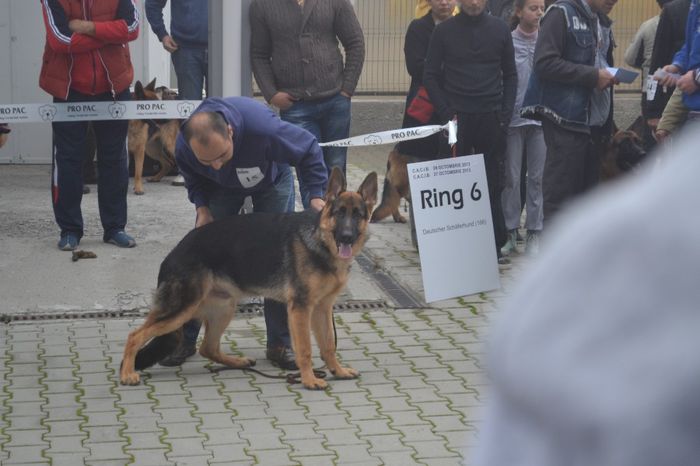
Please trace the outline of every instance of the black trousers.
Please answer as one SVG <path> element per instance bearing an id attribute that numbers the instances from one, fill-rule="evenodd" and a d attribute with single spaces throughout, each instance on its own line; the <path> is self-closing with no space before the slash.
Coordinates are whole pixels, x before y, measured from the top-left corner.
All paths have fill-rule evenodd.
<path id="1" fill-rule="evenodd" d="M 458 113 L 458 128 L 457 155 L 484 154 L 485 165 L 492 218 L 494 230 L 494 237 L 498 256 L 500 257 L 500 249 L 507 242 L 507 234 L 502 209 L 501 198 L 505 177 L 504 157 L 506 145 L 506 130 L 501 125 L 496 112 L 474 114 Z"/>
<path id="2" fill-rule="evenodd" d="M 602 127 L 591 127 L 591 134 L 568 130 L 545 118 L 542 123 L 547 152 L 543 178 L 543 199 L 544 221 L 546 226 L 566 204 L 570 200 L 599 184 L 602 155 L 607 138 Z"/>

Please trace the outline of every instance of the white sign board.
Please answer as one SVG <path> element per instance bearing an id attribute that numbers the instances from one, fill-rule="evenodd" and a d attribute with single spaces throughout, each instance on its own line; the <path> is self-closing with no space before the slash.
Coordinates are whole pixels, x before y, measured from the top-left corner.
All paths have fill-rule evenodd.
<path id="1" fill-rule="evenodd" d="M 421 263 L 426 303 L 500 288 L 500 284 L 487 182 L 483 154 L 408 164 L 408 170 L 412 203 Z"/>

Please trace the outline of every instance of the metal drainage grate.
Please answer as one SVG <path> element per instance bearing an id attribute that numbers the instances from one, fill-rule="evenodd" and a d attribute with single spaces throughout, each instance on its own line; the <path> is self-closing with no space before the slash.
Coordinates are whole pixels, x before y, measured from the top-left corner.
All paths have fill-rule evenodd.
<path id="1" fill-rule="evenodd" d="M 29 313 L 7 314 L 0 314 L 0 322 L 7 324 L 13 322 L 25 322 L 40 321 L 63 320 L 96 319 L 121 318 L 130 318 L 145 317 L 148 311 L 140 309 L 132 309 L 130 310 L 108 311 L 88 311 L 82 312 L 78 311 L 58 313 L 43 313 L 39 314 Z"/>
<path id="2" fill-rule="evenodd" d="M 417 297 L 413 291 L 408 289 L 398 282 L 390 275 L 377 267 L 376 262 L 365 252 L 361 252 L 355 259 L 364 272 L 377 283 L 382 290 L 392 299 L 398 308 L 407 309 L 417 309 L 426 308 L 427 306 L 422 300 Z"/>
<path id="3" fill-rule="evenodd" d="M 140 318 L 144 318 L 148 313 L 148 309 L 130 309 L 132 310 L 108 311 L 86 311 L 82 312 L 78 311 L 58 313 L 44 313 L 36 314 L 28 313 L 6 314 L 0 314 L 0 323 L 8 324 L 14 322 L 32 322 L 43 321 L 101 319 Z M 387 303 L 380 301 L 351 301 L 346 302 L 339 302 L 334 305 L 334 312 L 345 312 L 388 309 Z M 237 312 L 250 315 L 263 315 L 263 305 L 260 303 L 250 303 L 239 306 Z"/>

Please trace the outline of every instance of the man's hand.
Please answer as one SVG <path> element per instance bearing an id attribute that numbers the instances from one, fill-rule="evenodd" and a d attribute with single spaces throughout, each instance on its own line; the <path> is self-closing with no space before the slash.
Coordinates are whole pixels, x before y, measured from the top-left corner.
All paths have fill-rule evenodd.
<path id="1" fill-rule="evenodd" d="M 690 70 L 682 76 L 677 82 L 677 87 L 684 93 L 688 95 L 693 94 L 699 90 L 700 88 L 695 80 L 694 71 Z"/>
<path id="2" fill-rule="evenodd" d="M 323 199 L 319 198 L 312 198 L 310 201 L 310 207 L 315 210 L 317 211 L 321 211 L 325 205 L 325 201 Z"/>
<path id="3" fill-rule="evenodd" d="M 349 99 L 351 99 L 351 94 L 350 94 L 345 91 L 341 91 L 340 94 L 345 97 Z"/>
<path id="4" fill-rule="evenodd" d="M 669 131 L 663 130 L 656 130 L 653 134 L 653 135 L 655 139 L 658 143 L 663 143 L 670 135 Z"/>
<path id="5" fill-rule="evenodd" d="M 294 98 L 289 94 L 285 92 L 278 92 L 270 99 L 270 104 L 278 108 L 283 111 L 291 107 L 297 99 Z"/>
<path id="6" fill-rule="evenodd" d="M 672 65 L 667 65 L 663 67 L 663 71 L 667 74 L 662 78 L 658 80 L 659 84 L 660 84 L 666 89 L 670 87 L 675 87 L 677 83 L 677 79 L 674 75 L 680 74 L 680 69 L 676 65 L 670 64 Z"/>
<path id="7" fill-rule="evenodd" d="M 618 82 L 613 75 L 606 69 L 598 69 L 598 80 L 596 86 L 597 89 L 602 90 L 612 86 Z"/>
<path id="8" fill-rule="evenodd" d="M 165 50 L 171 53 L 175 52 L 179 47 L 178 45 L 170 35 L 165 35 L 162 40 L 162 44 Z"/>
<path id="9" fill-rule="evenodd" d="M 69 29 L 73 32 L 87 35 L 94 36 L 95 32 L 95 23 L 91 21 L 75 19 L 69 21 Z"/>
<path id="10" fill-rule="evenodd" d="M 212 222 L 215 221 L 208 207 L 203 206 L 196 209 L 196 219 L 195 228 L 197 228 Z"/>
<path id="11" fill-rule="evenodd" d="M 659 118 L 652 118 L 647 120 L 647 125 L 651 130 L 653 134 L 655 132 L 660 120 Z"/>

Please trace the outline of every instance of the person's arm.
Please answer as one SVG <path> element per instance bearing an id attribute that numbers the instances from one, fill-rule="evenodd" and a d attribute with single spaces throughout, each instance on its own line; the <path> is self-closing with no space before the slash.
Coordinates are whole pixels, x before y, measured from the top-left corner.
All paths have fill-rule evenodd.
<path id="1" fill-rule="evenodd" d="M 541 78 L 558 82 L 568 83 L 583 86 L 591 89 L 596 87 L 599 79 L 599 70 L 593 66 L 578 64 L 568 61 L 563 58 L 567 37 L 567 29 L 565 13 L 561 8 L 551 7 L 547 14 L 542 18 L 535 51 L 533 68 Z"/>
<path id="2" fill-rule="evenodd" d="M 442 122 L 446 122 L 452 119 L 455 112 L 447 103 L 447 99 L 440 85 L 442 79 L 444 55 L 444 47 L 442 29 L 443 23 L 436 26 L 431 37 L 425 61 L 425 67 L 423 81 L 431 101 Z"/>
<path id="3" fill-rule="evenodd" d="M 669 99 L 667 104 L 664 109 L 661 117 L 654 133 L 654 137 L 660 142 L 679 129 L 686 120 L 689 110 L 684 104 L 682 98 L 682 92 L 680 89 L 676 89 Z"/>
<path id="4" fill-rule="evenodd" d="M 635 35 L 632 41 L 626 50 L 624 54 L 624 60 L 628 66 L 636 68 L 641 68 L 641 64 L 638 58 L 643 55 L 644 49 L 643 38 L 644 34 L 642 28 L 640 28 Z"/>
<path id="5" fill-rule="evenodd" d="M 513 114 L 517 92 L 518 80 L 517 70 L 515 62 L 513 41 L 510 32 L 504 27 L 504 33 L 507 37 L 506 38 L 501 60 L 501 67 L 503 79 L 503 90 L 501 112 L 501 122 L 504 127 L 507 127 Z"/>
<path id="6" fill-rule="evenodd" d="M 287 164 L 296 168 L 299 178 L 299 183 L 310 195 L 310 199 L 323 199 L 326 190 L 328 179 L 327 169 L 324 163 L 323 153 L 315 137 L 309 131 L 275 117 L 270 127 L 268 134 L 269 145 L 267 149 L 267 157 L 272 161 L 283 164 Z"/>
<path id="7" fill-rule="evenodd" d="M 405 36 L 404 47 L 405 62 L 408 73 L 412 79 L 417 81 L 422 82 L 423 78 L 425 61 L 429 39 L 421 29 L 422 25 L 419 20 L 413 20 L 409 26 Z"/>
<path id="8" fill-rule="evenodd" d="M 334 25 L 334 30 L 338 39 L 342 45 L 345 53 L 345 61 L 343 75 L 343 82 L 341 86 L 341 92 L 348 97 L 353 95 L 361 74 L 365 57 L 365 45 L 363 32 L 351 3 L 347 0 L 340 0 L 340 10 L 335 14 Z"/>
<path id="9" fill-rule="evenodd" d="M 73 53 L 82 53 L 98 49 L 104 47 L 104 42 L 86 34 L 76 33 L 70 26 L 70 21 L 67 14 L 58 0 L 42 0 L 42 10 L 46 33 L 46 40 L 48 45 L 54 52 L 66 54 Z"/>
<path id="10" fill-rule="evenodd" d="M 107 21 L 95 22 L 95 32 L 94 37 L 106 43 L 113 44 L 125 44 L 138 38 L 140 27 L 140 19 L 139 14 L 132 0 L 119 0 L 116 18 L 111 21 Z"/>
<path id="11" fill-rule="evenodd" d="M 249 17 L 251 32 L 250 52 L 252 69 L 255 79 L 266 101 L 270 102 L 275 94 L 278 92 L 271 63 L 272 47 L 272 38 L 259 4 L 254 1 L 251 5 L 249 11 Z"/>
<path id="12" fill-rule="evenodd" d="M 145 0 L 145 12 L 147 20 L 152 30 L 161 42 L 165 36 L 169 35 L 164 21 L 163 10 L 168 0 Z"/>

